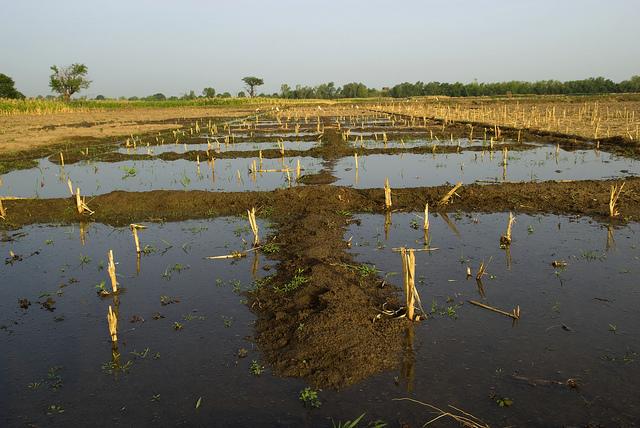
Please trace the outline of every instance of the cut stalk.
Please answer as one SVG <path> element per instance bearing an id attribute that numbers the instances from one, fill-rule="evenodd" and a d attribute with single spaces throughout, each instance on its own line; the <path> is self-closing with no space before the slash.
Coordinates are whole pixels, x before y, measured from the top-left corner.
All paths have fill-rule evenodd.
<path id="1" fill-rule="evenodd" d="M 62 152 L 60 152 L 60 159 L 61 165 L 63 168 L 65 164 L 64 163 L 64 157 Z"/>
<path id="2" fill-rule="evenodd" d="M 391 194 L 391 190 L 388 177 L 385 180 L 384 192 L 385 196 L 385 206 L 388 211 L 391 208 L 392 204 Z"/>
<path id="3" fill-rule="evenodd" d="M 424 213 L 424 218 L 423 227 L 424 231 L 428 231 L 429 229 L 429 207 L 428 203 L 426 203 Z"/>
<path id="4" fill-rule="evenodd" d="M 259 233 L 259 229 L 256 221 L 255 214 L 255 207 L 252 207 L 252 209 L 247 211 L 251 229 L 254 235 L 254 241 L 253 243 L 254 247 L 259 245 L 260 244 Z"/>
<path id="5" fill-rule="evenodd" d="M 110 278 L 113 293 L 116 294 L 118 291 L 118 284 L 116 278 L 116 270 L 114 261 L 113 252 L 112 250 L 109 250 L 108 257 L 108 274 Z"/>
<path id="6" fill-rule="evenodd" d="M 515 220 L 515 218 L 512 213 L 511 211 L 509 214 L 509 218 L 506 233 L 500 237 L 500 246 L 502 247 L 506 247 L 510 245 L 511 243 L 511 239 L 512 225 Z"/>
<path id="7" fill-rule="evenodd" d="M 415 315 L 415 308 L 416 302 L 420 303 L 419 295 L 415 286 L 415 255 L 413 249 L 407 249 L 403 247 L 400 250 L 403 266 L 403 279 L 406 301 L 407 318 L 412 321 L 418 319 Z"/>
<path id="8" fill-rule="evenodd" d="M 512 318 L 512 319 L 517 320 L 520 318 L 520 309 L 519 305 L 510 312 L 507 312 L 479 302 L 473 300 L 469 300 L 469 303 L 489 310 Z"/>
<path id="9" fill-rule="evenodd" d="M 137 232 L 138 229 L 144 229 L 147 227 L 146 226 L 135 224 L 130 224 L 130 228 L 132 232 L 137 253 L 140 254 L 141 252 L 138 235 Z"/>
<path id="10" fill-rule="evenodd" d="M 443 206 L 448 204 L 451 198 L 455 195 L 459 196 L 456 192 L 463 184 L 462 182 L 458 182 L 438 203 L 438 205 Z"/>
<path id="11" fill-rule="evenodd" d="M 94 214 L 94 211 L 93 211 L 87 206 L 85 198 L 81 198 L 80 194 L 80 190 L 78 186 L 76 189 L 75 197 L 76 207 L 79 214 L 83 214 L 86 213 L 90 215 Z"/>
<path id="12" fill-rule="evenodd" d="M 6 215 L 6 211 L 2 204 L 2 200 L 0 197 L 0 218 L 5 219 Z"/>
<path id="13" fill-rule="evenodd" d="M 619 214 L 618 207 L 616 206 L 619 197 L 623 189 L 625 182 L 619 185 L 612 185 L 611 188 L 609 205 L 610 217 L 617 217 Z"/>
<path id="14" fill-rule="evenodd" d="M 486 268 L 488 264 L 489 263 L 485 264 L 484 259 L 481 263 L 479 268 L 476 274 L 476 278 L 479 282 L 482 278 L 486 273 Z"/>

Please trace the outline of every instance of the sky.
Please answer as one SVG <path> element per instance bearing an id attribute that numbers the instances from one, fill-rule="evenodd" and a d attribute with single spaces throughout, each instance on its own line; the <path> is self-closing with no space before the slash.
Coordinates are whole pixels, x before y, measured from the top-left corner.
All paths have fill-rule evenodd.
<path id="1" fill-rule="evenodd" d="M 243 89 L 242 76 L 258 76 L 266 81 L 260 92 L 278 92 L 282 83 L 312 85 L 332 81 L 338 86 L 355 81 L 378 88 L 406 81 L 485 82 L 512 80 L 569 80 L 600 76 L 619 81 L 640 74 L 640 0 L 394 0 L 309 0 L 181 0 L 56 0 L 0 0 L 0 72 L 14 78 L 18 90 L 29 96 L 51 94 L 48 84 L 51 64 L 61 66 L 78 62 L 88 65 L 91 87 L 80 94 L 90 96 L 144 96 L 159 92 L 169 96 L 210 87 L 235 94 Z"/>

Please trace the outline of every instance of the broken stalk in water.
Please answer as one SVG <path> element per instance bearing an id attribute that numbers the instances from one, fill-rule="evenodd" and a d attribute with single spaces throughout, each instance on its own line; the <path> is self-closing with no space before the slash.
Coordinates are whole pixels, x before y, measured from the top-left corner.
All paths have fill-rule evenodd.
<path id="1" fill-rule="evenodd" d="M 113 294 L 116 294 L 118 291 L 118 286 L 116 278 L 116 270 L 114 261 L 113 252 L 112 250 L 109 250 L 108 257 L 108 274 L 110 278 Z"/>

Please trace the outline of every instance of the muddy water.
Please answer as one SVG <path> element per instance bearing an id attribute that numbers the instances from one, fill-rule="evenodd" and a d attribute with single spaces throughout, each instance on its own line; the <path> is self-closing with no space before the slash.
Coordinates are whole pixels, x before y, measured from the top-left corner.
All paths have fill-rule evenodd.
<path id="1" fill-rule="evenodd" d="M 506 221 L 506 214 L 449 216 L 450 226 L 440 217 L 431 217 L 431 245 L 440 250 L 417 254 L 417 284 L 425 310 L 434 313 L 430 320 L 414 325 L 402 366 L 341 391 L 319 390 L 320 408 L 305 409 L 298 396 L 306 385 L 302 380 L 273 377 L 268 367 L 259 377 L 249 371 L 253 360 L 261 365 L 261 355 L 251 341 L 254 320 L 242 294 L 256 279 L 273 272 L 274 263 L 261 254 L 238 260 L 203 260 L 203 256 L 224 254 L 244 248 L 252 238 L 245 219 L 224 219 L 148 225 L 139 235 L 149 254 L 141 256 L 139 273 L 130 230 L 99 225 L 51 227 L 33 226 L 1 235 L 0 252 L 20 255 L 22 260 L 0 265 L 0 348 L 2 352 L 0 403 L 0 419 L 2 426 L 75 426 L 206 425 L 268 427 L 331 427 L 331 419 L 344 422 L 366 412 L 364 422 L 383 420 L 391 426 L 420 426 L 433 416 L 422 407 L 393 398 L 410 397 L 444 407 L 451 403 L 482 418 L 493 426 L 631 425 L 640 413 L 635 394 L 638 388 L 640 338 L 634 329 L 638 322 L 638 224 L 612 229 L 579 218 L 518 216 L 514 226 L 510 268 L 497 241 Z M 398 284 L 399 258 L 392 246 L 422 246 L 423 231 L 411 228 L 416 215 L 394 213 L 385 238 L 385 216 L 362 215 L 346 234 L 359 261 L 374 264 L 388 283 Z M 95 285 L 108 280 L 105 267 L 107 250 L 114 249 L 121 292 L 117 300 L 97 297 Z M 117 307 L 119 318 L 118 349 L 120 370 L 116 372 L 106 322 L 107 306 Z M 520 304 L 523 318 L 514 326 L 508 318 L 467 304 L 471 298 L 508 310 Z M 466 263 L 475 268 L 481 260 L 490 261 L 483 283 L 485 297 L 480 297 L 475 280 L 465 280 Z M 578 390 L 557 384 L 571 378 L 578 378 Z M 551 260 L 567 260 L 566 269 L 553 269 Z M 39 302 L 54 299 L 53 311 L 42 308 Z M 32 302 L 26 311 L 17 306 L 21 297 Z M 499 407 L 497 399 L 511 399 L 511 407 Z M 247 349 L 247 357 L 238 358 L 238 350 Z M 267 224 L 259 225 L 266 236 Z"/>
<path id="2" fill-rule="evenodd" d="M 214 153 L 236 151 L 252 151 L 272 149 L 280 149 L 280 145 L 276 142 L 257 142 L 219 143 L 212 142 L 210 145 L 206 143 L 196 144 L 170 144 L 150 146 L 126 147 L 119 148 L 116 152 L 127 154 L 148 154 L 155 155 L 163 153 L 185 153 L 191 151 L 205 151 L 208 149 Z M 284 141 L 280 144 L 284 145 L 285 150 L 308 150 L 318 146 L 320 143 L 307 141 Z"/>
<path id="3" fill-rule="evenodd" d="M 466 184 L 477 180 L 494 182 L 507 181 L 519 182 L 527 181 L 602 179 L 640 175 L 640 162 L 601 151 L 579 150 L 570 152 L 560 149 L 557 153 L 554 147 L 542 146 L 531 150 L 509 152 L 506 168 L 503 164 L 502 152 L 490 152 L 466 151 L 450 154 L 403 154 L 358 156 L 359 167 L 357 176 L 353 157 L 343 158 L 336 165 L 334 174 L 338 179 L 336 185 L 353 186 L 357 188 L 378 188 L 384 186 L 385 177 L 389 178 L 392 187 L 409 187 L 432 186 L 461 181 Z"/>
<path id="4" fill-rule="evenodd" d="M 385 144 L 382 134 L 378 134 L 377 138 L 369 134 L 363 134 L 363 140 L 358 139 L 350 142 L 353 147 L 367 149 L 402 148 L 425 147 L 431 147 L 435 145 L 439 147 L 443 146 L 452 147 L 458 147 L 462 150 L 467 147 L 476 147 L 489 146 L 481 140 L 471 140 L 471 143 L 468 138 L 463 138 L 451 140 L 434 140 L 427 138 L 418 138 L 412 137 L 405 140 L 399 137 L 395 133 Z"/>
<path id="5" fill-rule="evenodd" d="M 40 160 L 38 168 L 14 171 L 2 176 L 3 185 L 0 189 L 1 196 L 52 198 L 70 196 L 66 178 L 72 179 L 74 187 L 79 186 L 83 195 L 95 195 L 107 193 L 115 190 L 136 191 L 147 191 L 160 189 L 177 190 L 244 191 L 266 191 L 289 186 L 287 173 L 281 172 L 248 173 L 253 160 L 260 164 L 257 158 L 243 158 L 241 159 L 216 159 L 213 171 L 210 164 L 203 161 L 198 168 L 195 162 L 184 160 L 167 161 L 153 160 L 115 162 L 81 162 L 61 168 L 45 159 Z M 320 160 L 309 157 L 285 158 L 284 164 L 281 159 L 263 159 L 262 169 L 277 169 L 290 168 L 291 185 L 295 184 L 297 160 L 300 160 L 302 175 L 319 171 L 322 167 Z"/>
<path id="6" fill-rule="evenodd" d="M 87 225 L 82 244 L 80 227 L 29 227 L 19 231 L 15 241 L 0 243 L 2 255 L 8 255 L 10 249 L 24 259 L 0 266 L 0 311 L 2 362 L 0 367 L 3 386 L 0 397 L 0 426 L 21 426 L 34 422 L 39 426 L 163 424 L 189 419 L 195 422 L 209 419 L 213 410 L 226 409 L 221 421 L 248 421 L 246 397 L 251 388 L 265 382 L 248 372 L 251 361 L 260 359 L 250 340 L 252 317 L 244 302 L 243 291 L 251 287 L 254 280 L 265 274 L 264 267 L 271 264 L 260 255 L 238 260 L 203 260 L 204 256 L 227 254 L 233 250 L 242 250 L 252 238 L 245 219 L 216 219 L 218 220 L 152 225 L 140 232 L 141 243 L 150 253 L 141 257 L 138 273 L 131 232 L 127 229 L 114 229 L 100 225 Z M 128 370 L 111 373 L 112 352 L 106 322 L 108 305 L 119 311 L 119 362 L 123 367 L 130 361 Z M 109 249 L 114 251 L 120 287 L 124 290 L 117 298 L 99 298 L 95 286 L 104 280 L 110 289 L 106 268 L 106 256 Z M 53 310 L 43 309 L 38 302 L 48 298 L 54 299 Z M 65 412 L 46 415 L 49 405 L 61 406 Z M 18 307 L 19 298 L 27 298 L 32 304 L 25 310 Z M 196 412 L 194 406 L 199 397 L 203 397 L 201 412 Z M 246 358 L 237 358 L 239 348 L 248 350 Z M 266 225 L 260 221 L 259 227 L 267 234 Z M 184 327 L 179 330 L 174 329 L 176 321 Z"/>
<path id="7" fill-rule="evenodd" d="M 637 392 L 640 387 L 640 339 L 636 327 L 640 321 L 640 292 L 637 279 L 640 272 L 640 226 L 636 223 L 617 228 L 597 224 L 585 219 L 554 216 L 517 216 L 510 253 L 499 248 L 499 238 L 506 228 L 507 214 L 449 215 L 448 222 L 441 216 L 431 216 L 430 245 L 439 250 L 416 253 L 416 282 L 425 312 L 433 313 L 431 319 L 414 327 L 412 350 L 405 361 L 407 395 L 434 404 L 453 404 L 482 417 L 493 426 L 582 426 L 592 423 L 604 426 L 628 426 L 640 417 Z M 389 225 L 384 216 L 358 215 L 361 225 L 352 225 L 344 237 L 351 238 L 358 261 L 374 264 L 389 283 L 400 284 L 401 259 L 391 248 L 403 246 L 423 249 L 422 220 L 414 214 L 392 214 Z M 507 311 L 520 305 L 522 318 L 515 325 L 509 318 L 469 304 L 471 298 Z M 488 266 L 481 290 L 474 279 L 466 279 L 465 270 L 469 265 L 474 274 L 483 260 Z M 567 261 L 567 268 L 555 268 L 550 264 L 555 260 Z M 575 389 L 562 385 L 569 379 L 576 379 L 579 386 Z M 500 407 L 497 401 L 508 398 L 514 403 L 508 407 Z"/>

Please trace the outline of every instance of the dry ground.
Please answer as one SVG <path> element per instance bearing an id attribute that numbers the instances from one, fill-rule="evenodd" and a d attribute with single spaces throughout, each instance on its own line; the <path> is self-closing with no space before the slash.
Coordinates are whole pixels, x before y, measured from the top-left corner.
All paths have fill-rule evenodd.
<path id="1" fill-rule="evenodd" d="M 0 155 L 42 148 L 71 141 L 93 140 L 114 137 L 125 137 L 176 128 L 182 126 L 178 123 L 186 119 L 232 117 L 239 117 L 249 115 L 255 111 L 255 106 L 244 106 L 240 107 L 217 107 L 205 108 L 197 107 L 144 109 L 98 110 L 37 115 L 33 114 L 0 116 Z"/>

